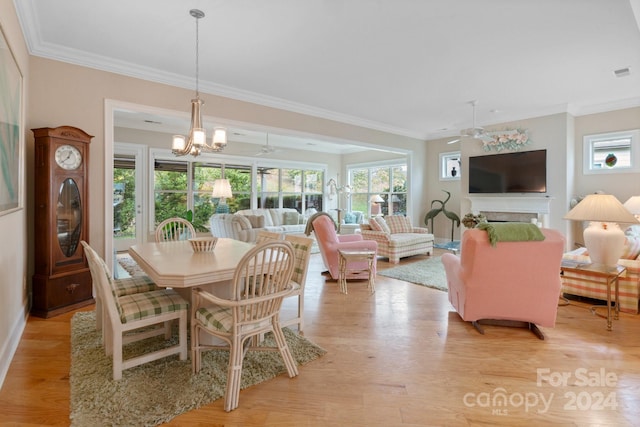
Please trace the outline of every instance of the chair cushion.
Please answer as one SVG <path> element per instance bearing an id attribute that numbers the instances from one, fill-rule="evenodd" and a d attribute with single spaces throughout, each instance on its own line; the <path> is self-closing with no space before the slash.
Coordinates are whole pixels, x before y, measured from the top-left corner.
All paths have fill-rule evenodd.
<path id="1" fill-rule="evenodd" d="M 400 233 L 412 233 L 412 226 L 410 222 L 410 218 L 406 217 L 402 215 L 392 215 L 385 218 L 387 224 L 388 224 L 391 234 Z"/>
<path id="2" fill-rule="evenodd" d="M 195 316 L 203 325 L 207 329 L 214 331 L 215 330 L 221 331 L 229 334 L 233 325 L 233 315 L 231 309 L 217 306 L 213 306 L 211 307 L 201 307 L 196 311 Z M 246 325 L 242 330 L 245 332 L 262 327 L 270 321 L 268 319 L 259 323 Z"/>
<path id="3" fill-rule="evenodd" d="M 120 279 L 114 279 L 114 285 L 117 298 L 118 297 L 138 293 L 153 291 L 158 289 L 154 282 L 148 276 L 145 275 L 141 276 L 136 276 Z"/>
<path id="4" fill-rule="evenodd" d="M 174 291 L 169 289 L 162 289 L 153 291 L 122 296 L 117 298 L 116 302 L 120 315 L 120 319 L 123 324 L 128 322 L 135 321 L 165 313 L 174 312 L 187 309 L 188 303 Z"/>

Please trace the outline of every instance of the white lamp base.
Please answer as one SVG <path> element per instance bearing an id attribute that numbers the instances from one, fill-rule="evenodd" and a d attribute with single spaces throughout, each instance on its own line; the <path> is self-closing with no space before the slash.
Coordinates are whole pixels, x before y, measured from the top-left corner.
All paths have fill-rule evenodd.
<path id="1" fill-rule="evenodd" d="M 586 247 L 590 258 L 593 263 L 611 266 L 616 265 L 624 249 L 625 237 L 624 233 L 616 223 L 591 222 L 585 230 L 583 235 Z"/>

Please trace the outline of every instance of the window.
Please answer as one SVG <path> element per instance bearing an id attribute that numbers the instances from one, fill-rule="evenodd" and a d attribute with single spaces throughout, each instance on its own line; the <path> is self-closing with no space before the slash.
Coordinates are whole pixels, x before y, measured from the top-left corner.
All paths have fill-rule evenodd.
<path id="1" fill-rule="evenodd" d="M 371 198 L 379 195 L 385 201 L 378 204 L 383 215 L 406 215 L 407 187 L 407 165 L 401 164 L 365 167 L 354 167 L 349 169 L 349 183 L 351 190 L 348 209 L 352 211 L 360 211 L 370 216 L 373 202 L 371 202 Z M 375 211 L 374 213 L 378 211 L 378 206 L 373 206 Z"/>
<path id="2" fill-rule="evenodd" d="M 197 231 L 207 231 L 209 219 L 216 210 L 219 200 L 212 198 L 213 182 L 220 178 L 228 179 L 231 185 L 233 197 L 225 199 L 231 213 L 254 207 L 263 208 L 293 208 L 302 213 L 309 213 L 308 209 L 315 209 L 320 212 L 323 208 L 323 197 L 324 169 L 310 164 L 308 168 L 285 168 L 265 166 L 220 163 L 218 159 L 212 156 L 210 162 L 204 155 L 196 159 L 186 158 L 175 159 L 159 151 L 154 153 L 153 182 L 153 212 L 149 222 L 152 230 L 163 220 L 172 217 L 186 217 L 189 210 L 193 215 L 192 222 Z"/>
<path id="3" fill-rule="evenodd" d="M 585 136 L 583 140 L 584 156 L 583 174 L 594 174 L 627 173 L 640 171 L 640 130 L 618 132 L 590 135 Z"/>
<path id="4" fill-rule="evenodd" d="M 226 200 L 231 213 L 250 207 L 251 189 L 251 166 L 222 165 L 218 163 L 190 162 L 185 160 L 159 159 L 154 160 L 154 208 L 155 215 L 153 219 L 154 227 L 165 219 L 173 217 L 186 218 L 187 211 L 191 210 L 193 215 L 192 222 L 197 231 L 206 231 L 209 219 L 214 212 L 219 201 L 211 198 L 214 180 L 222 177 L 230 180 L 233 197 Z"/>
<path id="5" fill-rule="evenodd" d="M 459 180 L 461 173 L 461 159 L 460 152 L 446 152 L 440 154 L 440 181 L 449 180 Z"/>
<path id="6" fill-rule="evenodd" d="M 279 168 L 259 168 L 257 185 L 258 191 L 258 208 L 275 208 L 279 207 L 296 209 L 300 213 L 304 213 L 309 209 L 322 210 L 322 202 L 323 198 L 322 187 L 324 172 L 320 170 L 314 170 Z"/>

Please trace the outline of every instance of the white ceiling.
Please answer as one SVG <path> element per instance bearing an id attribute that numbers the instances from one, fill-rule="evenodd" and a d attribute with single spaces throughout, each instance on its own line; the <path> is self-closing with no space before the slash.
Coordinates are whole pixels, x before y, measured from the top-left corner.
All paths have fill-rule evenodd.
<path id="1" fill-rule="evenodd" d="M 194 0 L 186 1 L 164 0 L 14 0 L 31 54 L 187 88 L 195 89 L 195 20 L 188 11 L 195 7 L 207 14 L 200 22 L 200 91 L 309 114 L 422 139 L 454 135 L 472 125 L 471 100 L 478 100 L 477 125 L 485 125 L 562 112 L 579 115 L 640 105 L 640 0 L 347 0 Z M 615 77 L 614 70 L 629 67 L 632 73 L 626 77 Z"/>

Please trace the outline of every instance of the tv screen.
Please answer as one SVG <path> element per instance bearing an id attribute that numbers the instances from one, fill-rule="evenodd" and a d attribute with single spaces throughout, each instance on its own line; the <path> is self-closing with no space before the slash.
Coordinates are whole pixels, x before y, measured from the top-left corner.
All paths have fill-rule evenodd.
<path id="1" fill-rule="evenodd" d="M 546 150 L 529 151 L 469 157 L 469 193 L 546 193 Z"/>

